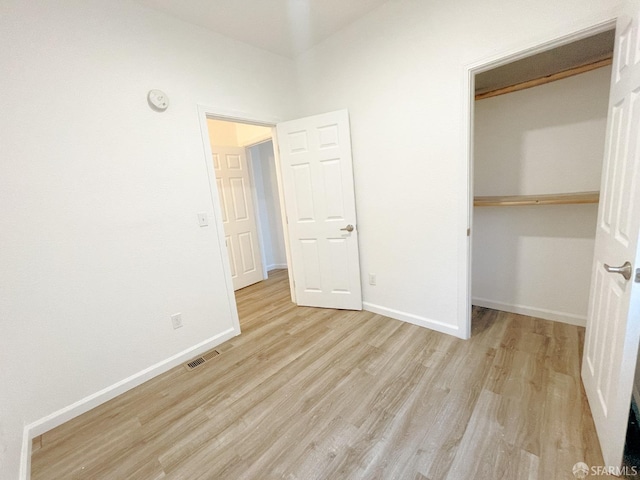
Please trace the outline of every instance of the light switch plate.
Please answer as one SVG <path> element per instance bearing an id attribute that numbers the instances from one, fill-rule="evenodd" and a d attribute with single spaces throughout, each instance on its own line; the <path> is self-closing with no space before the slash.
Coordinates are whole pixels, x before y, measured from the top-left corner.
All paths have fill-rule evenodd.
<path id="1" fill-rule="evenodd" d="M 182 319 L 182 315 L 181 313 L 177 313 L 172 315 L 171 316 L 172 324 L 174 329 L 180 328 L 183 326 Z"/>
<path id="2" fill-rule="evenodd" d="M 197 214 L 198 219 L 198 223 L 200 227 L 208 226 L 208 216 L 206 212 L 201 212 Z"/>

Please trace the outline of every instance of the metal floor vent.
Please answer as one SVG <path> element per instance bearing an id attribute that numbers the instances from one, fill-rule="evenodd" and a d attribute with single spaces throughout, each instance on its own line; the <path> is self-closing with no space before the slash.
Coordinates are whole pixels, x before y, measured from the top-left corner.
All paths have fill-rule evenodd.
<path id="1" fill-rule="evenodd" d="M 210 350 L 202 355 L 190 361 L 185 364 L 185 368 L 188 370 L 192 370 L 201 365 L 212 359 L 221 353 L 216 350 Z"/>

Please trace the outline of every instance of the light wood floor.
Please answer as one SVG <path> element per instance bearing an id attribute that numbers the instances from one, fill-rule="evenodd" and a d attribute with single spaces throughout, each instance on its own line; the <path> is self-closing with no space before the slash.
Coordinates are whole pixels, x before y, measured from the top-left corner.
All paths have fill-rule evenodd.
<path id="1" fill-rule="evenodd" d="M 269 280 L 237 292 L 242 334 L 219 347 L 220 355 L 189 373 L 181 366 L 35 439 L 31 479 L 284 479 L 533 480 L 575 479 L 570 470 L 578 460 L 594 466 L 603 464 L 579 375 L 584 329 L 558 323 L 479 308 L 474 310 L 473 339 L 465 341 L 367 312 L 354 312 L 296 307 L 290 303 L 286 271 L 276 272 Z"/>

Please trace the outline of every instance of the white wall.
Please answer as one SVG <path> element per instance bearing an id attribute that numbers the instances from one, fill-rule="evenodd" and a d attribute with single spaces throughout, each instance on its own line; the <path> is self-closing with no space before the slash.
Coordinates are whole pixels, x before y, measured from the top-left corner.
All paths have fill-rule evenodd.
<path id="1" fill-rule="evenodd" d="M 609 66 L 540 86 L 475 102 L 474 189 L 476 195 L 525 195 L 599 190 L 604 147 L 611 67 Z"/>
<path id="2" fill-rule="evenodd" d="M 258 213 L 260 220 L 261 235 L 264 243 L 264 259 L 267 270 L 279 268 L 286 268 L 287 264 L 281 214 L 273 146 L 272 142 L 264 142 L 249 148 L 258 203 Z"/>
<path id="3" fill-rule="evenodd" d="M 475 102 L 474 187 L 476 195 L 518 195 L 596 191 L 600 188 L 611 67 L 607 67 L 541 86 Z M 473 275 L 472 288 L 474 304 L 586 326 L 586 320 L 597 215 L 597 205 L 552 206 L 523 207 L 475 207 L 473 224 Z"/>
<path id="4" fill-rule="evenodd" d="M 56 415 L 70 406 L 69 415 L 91 404 L 81 402 L 96 394 L 98 401 L 116 390 L 130 386 L 144 368 L 156 373 L 188 354 L 233 333 L 233 318 L 222 268 L 222 257 L 209 186 L 196 104 L 287 119 L 292 117 L 295 91 L 293 62 L 208 32 L 124 0 L 85 0 L 33 1 L 4 0 L 0 6 L 0 88 L 3 112 L 0 116 L 0 217 L 3 223 L 0 238 L 0 478 L 17 479 L 24 425 L 54 426 L 66 415 Z M 166 91 L 172 104 L 164 114 L 152 111 L 147 105 L 146 94 L 152 87 Z M 179 311 L 183 314 L 184 327 L 173 331 L 169 316 Z M 200 229 L 195 213 L 207 211 L 211 226 Z"/>
<path id="5" fill-rule="evenodd" d="M 306 114 L 349 108 L 351 123 L 362 274 L 377 273 L 377 286 L 363 285 L 365 308 L 464 337 L 467 320 L 465 306 L 467 277 L 465 264 L 467 216 L 467 66 L 513 53 L 613 18 L 617 4 L 608 0 L 578 0 L 529 2 L 524 0 L 429 2 L 414 0 L 396 0 L 387 3 L 300 57 L 297 65 Z"/>

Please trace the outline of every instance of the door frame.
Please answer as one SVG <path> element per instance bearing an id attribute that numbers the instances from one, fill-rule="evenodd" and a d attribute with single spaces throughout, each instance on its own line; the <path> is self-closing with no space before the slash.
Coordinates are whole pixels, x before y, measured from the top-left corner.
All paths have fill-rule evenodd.
<path id="1" fill-rule="evenodd" d="M 616 28 L 616 16 L 597 22 L 567 34 L 542 39 L 524 48 L 520 48 L 483 59 L 467 65 L 464 69 L 463 86 L 466 96 L 464 107 L 463 137 L 465 148 L 462 167 L 463 175 L 462 191 L 467 193 L 460 196 L 459 241 L 458 245 L 459 257 L 458 283 L 459 287 L 458 298 L 458 324 L 462 326 L 461 336 L 465 339 L 470 338 L 472 325 L 472 262 L 474 178 L 474 133 L 475 85 L 475 75 L 494 68 L 564 45 Z"/>
<path id="2" fill-rule="evenodd" d="M 209 118 L 224 121 L 257 125 L 271 128 L 279 196 L 286 255 L 292 301 L 295 303 L 295 294 L 293 288 L 293 274 L 291 262 L 285 208 L 285 199 L 282 184 L 276 128 L 276 124 L 282 121 L 280 118 L 253 112 L 246 112 L 206 105 L 198 104 L 197 111 L 209 187 L 211 203 L 214 216 L 213 222 L 216 226 L 222 264 L 224 270 L 227 295 L 231 309 L 233 327 L 239 335 L 240 326 L 228 255 L 224 247 L 225 243 L 224 227 L 222 221 L 222 215 L 215 173 L 211 159 L 212 155 L 207 122 Z M 252 195 L 255 196 L 254 190 L 252 184 Z"/>

